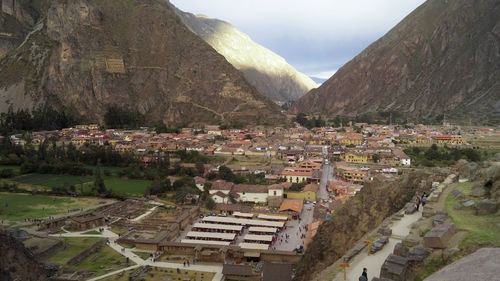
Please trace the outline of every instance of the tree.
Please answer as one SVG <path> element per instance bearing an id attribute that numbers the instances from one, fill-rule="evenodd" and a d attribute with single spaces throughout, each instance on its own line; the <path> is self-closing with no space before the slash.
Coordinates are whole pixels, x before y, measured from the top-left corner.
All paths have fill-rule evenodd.
<path id="1" fill-rule="evenodd" d="M 98 193 L 99 194 L 105 194 L 107 190 L 104 183 L 101 172 L 100 162 L 99 160 L 96 169 L 96 177 L 94 182 L 93 191 Z"/>
<path id="2" fill-rule="evenodd" d="M 195 165 L 196 170 L 197 170 L 199 175 L 203 175 L 205 171 L 205 168 L 203 163 L 201 162 L 197 162 Z"/>
<path id="3" fill-rule="evenodd" d="M 203 189 L 206 193 L 207 192 L 212 188 L 212 183 L 210 182 L 205 182 L 203 185 Z"/>
<path id="4" fill-rule="evenodd" d="M 224 165 L 223 165 L 219 167 L 219 178 L 220 178 L 227 181 L 234 181 L 235 177 L 235 176 L 231 169 Z"/>
<path id="5" fill-rule="evenodd" d="M 214 200 L 210 197 L 208 197 L 206 202 L 205 203 L 205 207 L 210 210 L 212 210 L 216 208 L 216 204 Z"/>
<path id="6" fill-rule="evenodd" d="M 380 159 L 380 155 L 377 153 L 372 156 L 373 162 L 378 163 Z"/>
<path id="7" fill-rule="evenodd" d="M 229 193 L 229 197 L 228 195 L 229 199 L 229 202 L 232 204 L 236 204 L 237 202 L 232 193 Z"/>

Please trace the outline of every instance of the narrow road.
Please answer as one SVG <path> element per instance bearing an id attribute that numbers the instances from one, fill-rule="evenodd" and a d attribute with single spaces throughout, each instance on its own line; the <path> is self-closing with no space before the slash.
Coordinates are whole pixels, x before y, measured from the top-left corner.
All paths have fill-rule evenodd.
<path id="1" fill-rule="evenodd" d="M 319 190 L 318 195 L 318 199 L 327 201 L 329 198 L 327 190 L 327 185 L 330 180 L 331 180 L 332 174 L 332 167 L 328 164 L 324 164 L 322 170 L 322 174 L 320 182 Z"/>

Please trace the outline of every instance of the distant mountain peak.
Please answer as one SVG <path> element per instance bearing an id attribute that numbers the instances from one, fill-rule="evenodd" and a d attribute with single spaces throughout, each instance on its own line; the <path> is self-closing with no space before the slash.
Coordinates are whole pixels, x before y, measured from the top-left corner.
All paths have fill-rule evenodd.
<path id="1" fill-rule="evenodd" d="M 296 70 L 283 58 L 264 47 L 254 42 L 247 34 L 243 33 L 231 24 L 221 20 L 211 18 L 205 15 L 195 15 L 179 10 L 172 5 L 175 12 L 179 15 L 186 26 L 203 39 L 222 55 L 234 66 L 242 72 L 247 80 L 253 85 L 262 93 L 265 94 L 275 101 L 285 102 L 298 99 L 310 90 L 319 86 L 312 79 Z"/>

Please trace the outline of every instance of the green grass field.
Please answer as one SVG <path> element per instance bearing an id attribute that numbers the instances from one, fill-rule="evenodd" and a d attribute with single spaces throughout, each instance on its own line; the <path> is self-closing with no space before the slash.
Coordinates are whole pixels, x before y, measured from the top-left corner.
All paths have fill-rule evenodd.
<path id="1" fill-rule="evenodd" d="M 20 172 L 20 166 L 10 165 L 0 165 L 0 170 L 7 169 L 11 169 L 16 172 Z"/>
<path id="2" fill-rule="evenodd" d="M 94 276 L 98 276 L 127 267 L 126 263 L 126 258 L 108 246 L 104 246 L 100 251 L 91 255 L 81 262 L 76 265 L 67 268 L 78 271 L 87 270 L 95 273 Z M 132 261 L 129 261 L 128 267 L 136 264 Z"/>
<path id="3" fill-rule="evenodd" d="M 78 176 L 64 175 L 42 174 L 29 174 L 25 175 L 22 175 L 11 180 L 22 184 L 36 185 L 44 187 L 62 187 L 66 183 L 68 183 L 77 186 L 81 184 L 93 182 L 94 178 L 89 176 Z"/>
<path id="4" fill-rule="evenodd" d="M 68 246 L 67 248 L 59 251 L 54 254 L 47 259 L 47 261 L 64 265 L 72 258 L 81 252 L 85 250 L 98 241 L 103 238 L 87 237 L 83 238 L 63 237 Z"/>
<path id="5" fill-rule="evenodd" d="M 82 184 L 85 191 L 90 191 L 95 178 L 92 176 L 78 176 L 64 175 L 42 174 L 38 174 L 29 174 L 20 176 L 12 179 L 13 182 L 28 185 L 32 185 L 51 188 L 54 187 L 60 187 L 67 183 L 75 185 L 78 191 Z M 104 181 L 107 188 L 131 196 L 142 196 L 151 183 L 149 180 L 140 180 L 124 179 L 113 177 L 104 177 Z"/>
<path id="6" fill-rule="evenodd" d="M 107 188 L 110 188 L 116 191 L 130 195 L 134 195 L 139 196 L 143 195 L 147 188 L 151 185 L 151 181 L 147 180 L 134 180 L 115 178 L 105 178 L 104 182 Z"/>
<path id="7" fill-rule="evenodd" d="M 61 197 L 42 195 L 34 195 L 14 193 L 0 193 L 0 219 L 12 221 L 24 221 L 25 218 L 39 218 L 61 214 L 66 214 L 68 209 L 79 208 L 85 208 L 97 206 L 102 199 L 95 198 L 81 198 Z"/>

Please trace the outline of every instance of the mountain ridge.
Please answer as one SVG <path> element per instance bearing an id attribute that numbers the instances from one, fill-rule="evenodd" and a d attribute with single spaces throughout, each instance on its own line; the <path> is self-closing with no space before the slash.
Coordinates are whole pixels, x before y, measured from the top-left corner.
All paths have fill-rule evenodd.
<path id="1" fill-rule="evenodd" d="M 318 88 L 312 90 L 290 108 L 291 113 L 306 112 L 333 115 L 345 115 L 354 116 L 371 112 L 396 111 L 401 112 L 410 118 L 433 119 L 445 114 L 450 119 L 468 123 L 469 118 L 481 123 L 490 123 L 500 121 L 500 48 L 500 5 L 494 0 L 471 1 L 461 0 L 456 1 L 436 0 L 429 0 L 417 8 L 386 34 L 369 46 L 341 68 L 327 81 Z"/>
<path id="2" fill-rule="evenodd" d="M 318 86 L 311 78 L 299 72 L 286 62 L 286 60 L 268 49 L 256 43 L 246 34 L 240 31 L 230 23 L 203 15 L 196 15 L 182 11 L 170 3 L 174 10 L 181 18 L 184 24 L 192 31 L 205 41 L 226 58 L 229 62 L 243 73 L 246 79 L 260 91 L 268 96 L 275 101 L 285 102 L 298 99 L 312 89 Z"/>
<path id="3" fill-rule="evenodd" d="M 9 106 L 16 108 L 31 108 L 44 102 L 56 107 L 70 109 L 93 121 L 101 121 L 107 105 L 112 104 L 136 109 L 150 121 L 162 121 L 167 124 L 214 123 L 242 122 L 251 124 L 280 123 L 285 120 L 276 105 L 247 82 L 241 73 L 205 42 L 196 36 L 183 25 L 179 18 L 163 0 L 154 0 L 147 2 L 132 0 L 103 1 L 91 0 L 47 1 L 37 11 L 40 15 L 39 20 L 30 28 L 22 44 L 7 53 L 0 62 L 0 111 L 6 111 Z"/>

